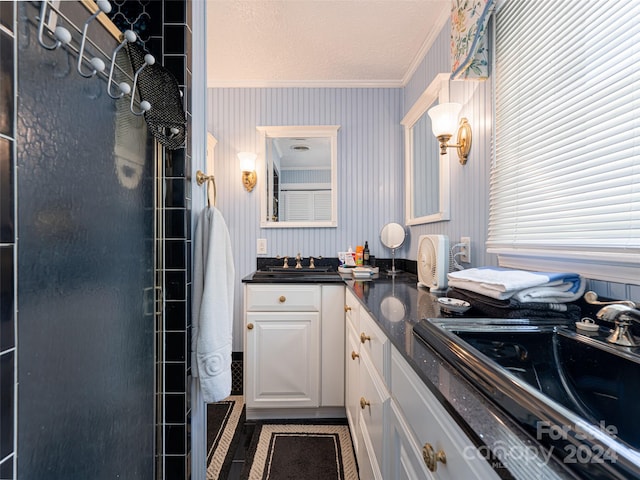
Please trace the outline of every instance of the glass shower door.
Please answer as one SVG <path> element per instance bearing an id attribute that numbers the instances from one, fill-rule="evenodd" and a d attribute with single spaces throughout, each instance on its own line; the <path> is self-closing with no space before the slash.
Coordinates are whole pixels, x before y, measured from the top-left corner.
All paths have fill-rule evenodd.
<path id="1" fill-rule="evenodd" d="M 154 154 L 142 117 L 133 117 L 125 100 L 115 101 L 107 96 L 105 78 L 82 79 L 75 71 L 75 57 L 64 50 L 46 51 L 37 44 L 35 25 L 21 17 L 18 60 L 17 202 L 18 262 L 18 476 L 22 479 L 152 479 L 154 475 L 154 247 Z"/>

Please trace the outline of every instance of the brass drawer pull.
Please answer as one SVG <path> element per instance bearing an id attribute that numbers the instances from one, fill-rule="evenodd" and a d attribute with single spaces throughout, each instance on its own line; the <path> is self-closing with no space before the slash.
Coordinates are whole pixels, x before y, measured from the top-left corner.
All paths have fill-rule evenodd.
<path id="1" fill-rule="evenodd" d="M 286 297 L 283 295 L 279 297 L 279 302 L 282 303 L 286 302 Z"/>
<path id="2" fill-rule="evenodd" d="M 350 307 L 346 305 L 344 307 L 344 311 L 347 312 L 351 311 L 352 310 L 351 307 Z"/>
<path id="3" fill-rule="evenodd" d="M 366 335 L 363 331 L 360 336 L 361 343 L 363 344 L 367 341 L 371 341 L 371 337 Z"/>
<path id="4" fill-rule="evenodd" d="M 437 462 L 440 462 L 446 465 L 446 455 L 444 451 L 440 450 L 436 452 L 430 443 L 426 443 L 423 448 L 423 458 L 426 465 L 429 470 L 433 472 L 437 471 Z"/>
<path id="5" fill-rule="evenodd" d="M 359 354 L 354 351 L 352 351 L 351 353 L 351 357 L 354 361 L 357 358 L 359 358 Z"/>
<path id="6" fill-rule="evenodd" d="M 252 330 L 254 327 L 253 323 L 248 323 L 247 325 L 247 329 L 250 330 Z"/>
<path id="7" fill-rule="evenodd" d="M 369 402 L 363 397 L 360 398 L 360 403 L 361 409 L 365 409 L 368 405 L 370 408 L 370 402 Z"/>

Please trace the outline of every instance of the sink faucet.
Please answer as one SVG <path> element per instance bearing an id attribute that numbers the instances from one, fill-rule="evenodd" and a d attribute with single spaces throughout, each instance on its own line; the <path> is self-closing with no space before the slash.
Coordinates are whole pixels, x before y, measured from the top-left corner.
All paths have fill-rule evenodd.
<path id="1" fill-rule="evenodd" d="M 609 342 L 617 345 L 626 346 L 636 346 L 640 345 L 628 329 L 633 321 L 640 322 L 640 314 L 639 305 L 632 301 L 628 300 L 622 300 L 606 302 L 598 301 L 598 296 L 594 291 L 589 291 L 584 294 L 584 298 L 587 303 L 594 305 L 602 305 L 603 307 L 597 312 L 596 317 L 600 320 L 611 322 L 615 324 L 615 329 L 606 340 Z"/>
<path id="2" fill-rule="evenodd" d="M 615 323 L 615 329 L 611 335 L 607 338 L 608 342 L 618 345 L 627 346 L 636 346 L 640 345 L 628 329 L 633 321 L 640 322 L 640 310 L 636 309 L 624 304 L 610 304 L 601 308 L 596 315 L 599 320 L 603 320 Z"/>
<path id="3" fill-rule="evenodd" d="M 298 269 L 299 269 L 303 268 L 301 264 L 302 258 L 300 253 L 298 252 L 295 258 L 296 258 L 296 264 L 295 268 Z"/>

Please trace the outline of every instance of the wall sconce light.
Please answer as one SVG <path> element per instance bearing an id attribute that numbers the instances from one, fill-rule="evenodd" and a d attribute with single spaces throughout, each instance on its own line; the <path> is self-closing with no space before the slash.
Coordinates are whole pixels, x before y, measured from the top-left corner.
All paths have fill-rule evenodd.
<path id="1" fill-rule="evenodd" d="M 459 160 L 462 165 L 466 164 L 468 156 L 470 151 L 472 139 L 472 133 L 471 128 L 466 118 L 462 118 L 458 121 L 459 114 L 463 106 L 457 103 L 442 103 L 430 109 L 428 113 L 431 119 L 433 133 L 440 142 L 440 154 L 443 155 L 447 153 L 447 148 L 456 147 L 458 152 Z M 457 144 L 448 144 L 448 142 L 455 132 L 457 132 Z"/>
<path id="2" fill-rule="evenodd" d="M 240 166 L 242 173 L 242 182 L 245 189 L 249 192 L 251 192 L 255 186 L 257 181 L 257 175 L 255 169 L 257 154 L 250 152 L 239 152 L 237 155 L 240 161 Z"/>

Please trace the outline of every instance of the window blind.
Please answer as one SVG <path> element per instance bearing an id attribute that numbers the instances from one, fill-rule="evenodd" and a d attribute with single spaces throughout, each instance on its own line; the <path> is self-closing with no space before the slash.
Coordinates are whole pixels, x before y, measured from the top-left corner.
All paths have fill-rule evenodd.
<path id="1" fill-rule="evenodd" d="M 511 259 L 511 263 L 526 262 L 518 257 L 567 259 L 577 266 L 588 263 L 592 271 L 598 271 L 596 265 L 626 265 L 628 276 L 640 283 L 640 120 L 640 21 L 640 2 L 619 0 L 505 0 L 495 14 L 494 63 L 495 123 L 494 156 L 490 187 L 490 212 L 487 247 L 489 252 L 498 253 L 501 260 Z"/>

